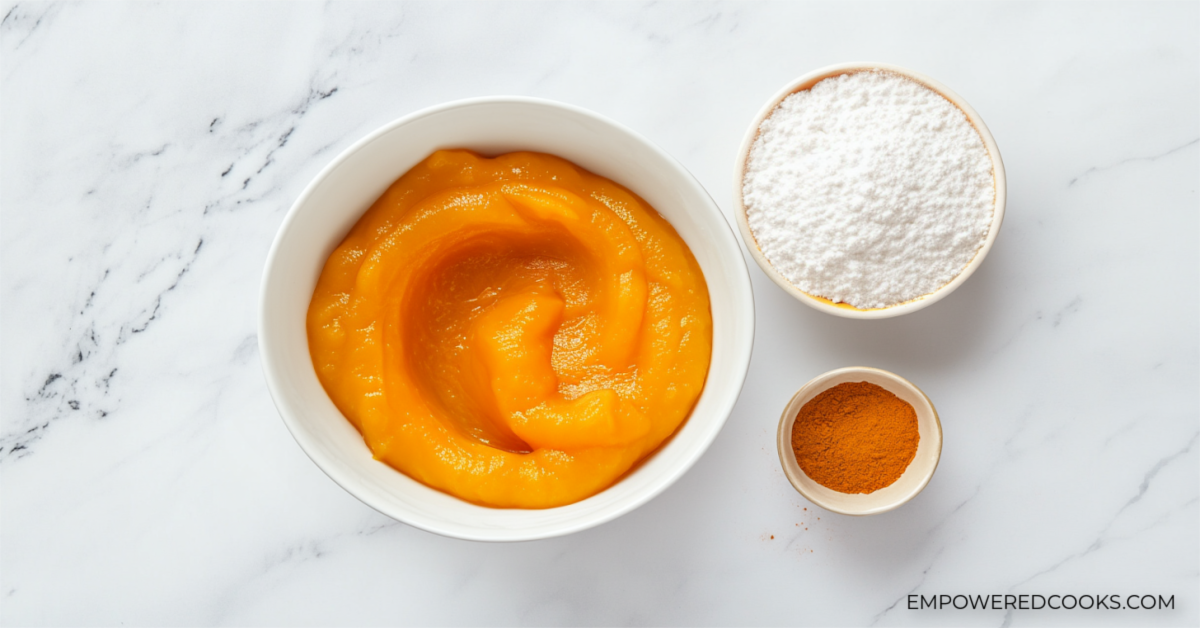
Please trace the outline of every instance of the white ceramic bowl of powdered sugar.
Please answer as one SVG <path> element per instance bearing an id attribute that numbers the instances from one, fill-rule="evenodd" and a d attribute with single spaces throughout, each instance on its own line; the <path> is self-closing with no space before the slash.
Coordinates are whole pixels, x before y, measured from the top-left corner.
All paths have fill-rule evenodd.
<path id="1" fill-rule="evenodd" d="M 734 180 L 735 207 L 741 234 L 755 261 L 775 283 L 804 303 L 831 314 L 853 318 L 885 318 L 915 311 L 944 298 L 971 276 L 990 250 L 1002 223 L 1006 196 L 1005 169 L 994 139 L 978 114 L 955 92 L 927 76 L 888 64 L 854 63 L 821 68 L 790 83 L 765 105 L 750 127 L 739 151 Z"/>

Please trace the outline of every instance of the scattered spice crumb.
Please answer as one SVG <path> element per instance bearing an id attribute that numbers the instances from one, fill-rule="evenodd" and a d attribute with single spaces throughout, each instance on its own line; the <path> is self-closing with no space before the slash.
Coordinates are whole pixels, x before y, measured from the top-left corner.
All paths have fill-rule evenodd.
<path id="1" fill-rule="evenodd" d="M 776 536 L 772 535 L 771 534 L 770 539 L 774 540 Z"/>

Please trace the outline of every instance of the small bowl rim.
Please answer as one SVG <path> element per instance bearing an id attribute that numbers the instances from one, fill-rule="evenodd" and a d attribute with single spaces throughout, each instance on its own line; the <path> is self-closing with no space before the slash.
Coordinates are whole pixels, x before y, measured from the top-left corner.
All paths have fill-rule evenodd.
<path id="1" fill-rule="evenodd" d="M 868 516 L 888 512 L 906 504 L 922 492 L 931 480 L 939 465 L 944 441 L 942 425 L 936 407 L 924 392 L 910 381 L 892 372 L 873 367 L 851 366 L 832 370 L 821 374 L 808 381 L 789 399 L 782 412 L 777 432 L 777 450 L 784 475 L 796 491 L 813 504 L 835 513 L 852 516 Z M 819 386 L 822 392 L 827 389 L 826 382 L 841 375 L 855 373 L 871 373 L 893 381 L 898 385 L 910 389 L 925 399 L 932 411 L 936 437 L 936 450 L 933 464 L 916 487 L 900 499 L 894 502 L 860 511 L 855 511 L 835 506 L 818 495 L 813 494 L 804 487 L 797 474 L 807 477 L 796 460 L 791 444 L 791 433 L 799 408 L 793 408 L 797 400 L 803 397 Z"/>
<path id="2" fill-rule="evenodd" d="M 849 62 L 822 67 L 807 73 L 785 85 L 761 108 L 744 135 L 736 158 L 733 181 L 734 213 L 743 242 L 757 264 L 770 279 L 794 298 L 817 310 L 840 317 L 858 319 L 883 319 L 918 311 L 948 296 L 973 274 L 990 251 L 1003 223 L 1006 204 L 1006 175 L 1002 158 L 993 136 L 981 117 L 962 97 L 945 85 L 929 76 L 903 67 L 885 63 Z M 778 271 L 763 254 L 749 225 L 742 193 L 746 166 L 750 150 L 758 135 L 760 126 L 786 97 L 809 88 L 827 78 L 870 70 L 880 70 L 897 74 L 913 80 L 938 93 L 962 111 L 979 134 L 992 161 L 995 192 L 992 223 L 984 243 L 963 270 L 949 282 L 932 292 L 908 301 L 877 309 L 852 309 L 835 305 L 800 290 Z"/>

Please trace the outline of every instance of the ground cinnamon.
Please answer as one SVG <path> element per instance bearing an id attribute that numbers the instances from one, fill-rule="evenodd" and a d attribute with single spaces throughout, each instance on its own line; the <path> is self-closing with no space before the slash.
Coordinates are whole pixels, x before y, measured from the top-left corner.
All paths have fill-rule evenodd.
<path id="1" fill-rule="evenodd" d="M 878 385 L 862 382 L 846 382 L 823 391 L 802 407 L 793 426 L 791 443 L 799 465 L 808 477 L 826 487 L 844 493 L 870 493 L 890 485 L 896 481 L 915 457 L 919 441 L 916 413 L 912 406 Z"/>

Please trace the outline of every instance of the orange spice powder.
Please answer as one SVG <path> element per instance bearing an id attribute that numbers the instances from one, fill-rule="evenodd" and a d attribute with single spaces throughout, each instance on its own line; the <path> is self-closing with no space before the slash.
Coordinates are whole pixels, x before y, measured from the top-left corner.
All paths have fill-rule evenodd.
<path id="1" fill-rule="evenodd" d="M 916 413 L 912 406 L 878 385 L 862 382 L 840 384 L 820 393 L 801 408 L 792 429 L 791 443 L 799 465 L 809 478 L 830 489 L 844 493 L 870 493 L 893 484 L 903 473 L 915 456 L 920 441 Z"/>

